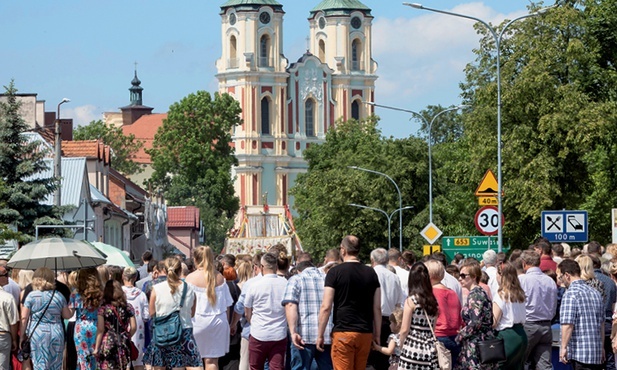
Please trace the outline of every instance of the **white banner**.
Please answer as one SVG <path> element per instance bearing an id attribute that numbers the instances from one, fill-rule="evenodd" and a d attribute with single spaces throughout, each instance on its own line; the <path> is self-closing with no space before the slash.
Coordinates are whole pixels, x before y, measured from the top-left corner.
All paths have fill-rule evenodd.
<path id="1" fill-rule="evenodd" d="M 225 252 L 233 255 L 244 254 L 253 255 L 259 251 L 266 253 L 269 249 L 272 246 L 279 243 L 283 244 L 287 248 L 288 255 L 292 256 L 293 236 L 279 236 L 275 237 L 266 237 L 244 238 L 229 238 L 225 240 Z"/>
<path id="2" fill-rule="evenodd" d="M 612 218 L 612 243 L 617 243 L 617 209 L 612 209 L 611 216 L 612 214 L 611 220 Z"/>

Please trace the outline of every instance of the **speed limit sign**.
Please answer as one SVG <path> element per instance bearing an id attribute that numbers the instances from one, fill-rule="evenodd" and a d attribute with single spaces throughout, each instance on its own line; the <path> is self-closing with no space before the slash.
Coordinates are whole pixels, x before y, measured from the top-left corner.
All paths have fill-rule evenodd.
<path id="1" fill-rule="evenodd" d="M 478 231 L 485 235 L 494 235 L 498 233 L 499 221 L 499 212 L 497 207 L 491 206 L 485 206 L 480 208 L 476 214 L 474 219 L 475 225 Z M 502 227 L 504 223 L 503 215 L 501 219 Z"/>

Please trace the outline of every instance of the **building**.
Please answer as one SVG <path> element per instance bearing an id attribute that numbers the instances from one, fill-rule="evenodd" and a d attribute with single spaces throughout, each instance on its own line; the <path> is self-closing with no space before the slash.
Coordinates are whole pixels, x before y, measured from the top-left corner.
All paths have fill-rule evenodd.
<path id="1" fill-rule="evenodd" d="M 310 11 L 307 27 L 310 35 L 308 40 L 309 50 L 294 63 L 290 63 L 283 53 L 284 15 L 283 5 L 274 0 L 229 0 L 221 6 L 222 32 L 222 56 L 217 62 L 219 91 L 233 96 L 240 102 L 243 124 L 235 129 L 233 136 L 236 154 L 239 164 L 233 172 L 236 177 L 235 190 L 242 206 L 265 204 L 278 205 L 294 205 L 287 192 L 294 184 L 298 174 L 306 171 L 307 166 L 302 152 L 312 145 L 323 142 L 328 131 L 340 119 L 363 119 L 372 112 L 363 102 L 374 100 L 377 64 L 372 58 L 371 34 L 373 17 L 369 8 L 357 0 L 324 0 Z"/>

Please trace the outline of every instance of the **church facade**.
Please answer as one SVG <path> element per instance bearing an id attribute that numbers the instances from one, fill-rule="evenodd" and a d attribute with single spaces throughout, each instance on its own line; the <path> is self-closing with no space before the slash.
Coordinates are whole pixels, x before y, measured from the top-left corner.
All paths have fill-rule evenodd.
<path id="1" fill-rule="evenodd" d="M 242 206 L 266 204 L 275 205 L 294 205 L 288 193 L 299 174 L 307 171 L 307 165 L 302 152 L 313 145 L 323 142 L 329 129 L 333 128 L 339 119 L 363 119 L 372 113 L 372 107 L 364 103 L 374 101 L 377 64 L 372 58 L 371 32 L 373 18 L 369 8 L 357 0 L 324 0 L 310 11 L 307 26 L 309 35 L 307 52 L 294 63 L 290 63 L 283 53 L 284 15 L 283 5 L 274 0 L 229 0 L 221 6 L 222 34 L 222 54 L 216 65 L 220 92 L 230 94 L 238 100 L 242 109 L 242 124 L 234 129 L 233 138 L 238 165 L 234 168 L 235 190 Z"/>

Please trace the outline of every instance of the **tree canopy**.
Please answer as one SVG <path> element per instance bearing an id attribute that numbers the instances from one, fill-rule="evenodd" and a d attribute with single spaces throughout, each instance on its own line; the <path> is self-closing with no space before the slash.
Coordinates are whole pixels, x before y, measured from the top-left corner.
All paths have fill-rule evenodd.
<path id="1" fill-rule="evenodd" d="M 162 190 L 170 205 L 194 205 L 200 209 L 201 218 L 204 223 L 207 243 L 218 250 L 222 247 L 226 232 L 233 226 L 233 218 L 239 207 L 239 200 L 234 194 L 233 179 L 231 175 L 232 166 L 237 164 L 233 149 L 231 134 L 234 127 L 240 124 L 240 116 L 241 110 L 237 101 L 227 94 L 211 94 L 203 90 L 189 95 L 171 106 L 167 116 L 154 138 L 153 148 L 148 151 L 152 159 L 154 172 L 149 182 L 153 186 Z"/>
<path id="2" fill-rule="evenodd" d="M 106 124 L 101 120 L 95 120 L 85 126 L 81 126 L 76 128 L 73 135 L 75 140 L 88 140 L 101 139 L 105 145 L 109 145 L 112 150 L 112 167 L 125 175 L 131 175 L 139 173 L 143 170 L 139 165 L 132 160 L 134 156 L 144 145 L 143 141 L 136 140 L 135 134 L 124 135 L 122 128 Z"/>

